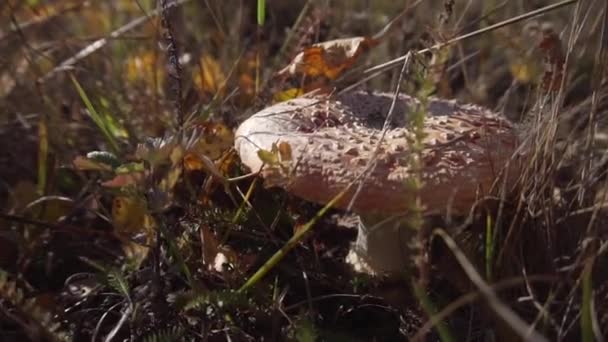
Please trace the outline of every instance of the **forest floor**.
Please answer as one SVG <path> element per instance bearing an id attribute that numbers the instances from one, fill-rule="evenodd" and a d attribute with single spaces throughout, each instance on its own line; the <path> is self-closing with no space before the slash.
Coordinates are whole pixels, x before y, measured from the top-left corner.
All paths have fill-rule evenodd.
<path id="1" fill-rule="evenodd" d="M 404 340 L 479 341 L 600 341 L 608 337 L 608 216 L 606 212 L 608 125 L 608 5 L 602 0 L 562 1 L 431 0 L 413 1 L 295 1 L 0 0 L 0 341 L 399 341 Z M 349 213 L 306 202 L 278 188 L 268 188 L 243 165 L 233 149 L 235 129 L 243 120 L 267 106 L 312 91 L 331 92 L 349 87 L 371 91 L 394 92 L 407 52 L 414 60 L 401 84 L 402 91 L 417 96 L 437 96 L 485 106 L 513 121 L 525 134 L 527 162 L 517 185 L 479 203 L 467 217 L 423 217 L 425 223 L 413 228 L 446 232 L 429 235 L 411 261 L 419 267 L 403 277 L 386 278 L 357 273 L 344 260 L 357 234 L 355 217 Z M 286 243 L 302 229 L 311 229 L 292 245 Z M 283 248 L 293 248 L 278 261 L 269 259 Z"/>

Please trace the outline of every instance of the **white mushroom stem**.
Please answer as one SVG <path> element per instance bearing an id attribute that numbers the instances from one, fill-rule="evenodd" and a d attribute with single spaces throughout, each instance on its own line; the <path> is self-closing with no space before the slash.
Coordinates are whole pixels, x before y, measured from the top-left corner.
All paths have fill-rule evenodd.
<path id="1" fill-rule="evenodd" d="M 346 262 L 352 265 L 355 271 L 374 275 L 393 274 L 402 274 L 410 270 L 413 264 L 411 258 L 413 246 L 411 241 L 417 232 L 406 224 L 405 218 L 398 216 L 380 219 L 376 216 L 364 215 L 359 217 L 358 232 L 357 238 L 355 242 L 352 246 L 346 258 Z"/>

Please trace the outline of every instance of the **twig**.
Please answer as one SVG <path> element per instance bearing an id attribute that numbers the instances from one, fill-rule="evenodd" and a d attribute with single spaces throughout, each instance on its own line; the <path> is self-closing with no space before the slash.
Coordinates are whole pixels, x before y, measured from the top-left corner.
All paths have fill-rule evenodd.
<path id="1" fill-rule="evenodd" d="M 161 24 L 164 30 L 164 34 L 163 35 L 167 45 L 167 58 L 168 56 L 167 72 L 169 76 L 173 81 L 172 88 L 174 92 L 174 103 L 177 116 L 177 127 L 180 132 L 184 125 L 184 117 L 183 108 L 181 103 L 182 97 L 182 72 L 181 65 L 179 61 L 179 56 L 178 47 L 170 17 L 170 11 L 171 7 L 168 0 L 160 0 L 161 20 Z"/>

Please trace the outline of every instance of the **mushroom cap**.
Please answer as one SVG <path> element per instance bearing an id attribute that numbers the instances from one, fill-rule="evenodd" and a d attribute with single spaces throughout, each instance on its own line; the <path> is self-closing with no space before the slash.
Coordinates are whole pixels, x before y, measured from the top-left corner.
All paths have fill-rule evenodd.
<path id="1" fill-rule="evenodd" d="M 419 101 L 409 95 L 399 94 L 385 135 L 381 142 L 382 131 L 393 99 L 393 94 L 356 92 L 336 96 L 321 95 L 308 98 L 303 97 L 276 104 L 255 114 L 241 124 L 236 132 L 235 147 L 244 165 L 255 171 L 261 170 L 266 186 L 278 186 L 303 199 L 321 204 L 327 203 L 356 180 L 364 183 L 351 206 L 351 201 L 358 187 L 356 183 L 334 206 L 341 208 L 349 207 L 356 213 L 402 213 L 411 207 L 417 191 L 405 184 L 419 175 L 423 185 L 418 194 L 425 209 L 442 211 L 448 208 L 455 212 L 466 212 L 480 196 L 488 193 L 497 177 L 509 166 L 507 176 L 510 181 L 516 176 L 515 161 L 508 164 L 519 142 L 514 127 L 505 119 L 482 107 L 432 97 L 428 99 L 423 127 L 425 135 L 420 154 L 413 153 L 411 148 L 414 135 L 408 122 L 408 115 L 419 106 Z M 288 143 L 292 157 L 280 164 L 265 164 L 257 153 L 260 149 L 271 151 L 274 144 Z M 372 157 L 376 163 L 365 177 L 359 177 L 367 168 Z M 416 171 L 411 162 L 418 154 L 420 170 Z"/>

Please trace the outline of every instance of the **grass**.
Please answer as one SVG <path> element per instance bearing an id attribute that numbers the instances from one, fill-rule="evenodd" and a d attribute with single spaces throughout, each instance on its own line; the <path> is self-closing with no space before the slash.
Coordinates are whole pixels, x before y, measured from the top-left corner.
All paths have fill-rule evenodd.
<path id="1" fill-rule="evenodd" d="M 190 340 L 213 341 L 235 340 L 356 341 L 389 340 L 527 340 L 597 341 L 608 335 L 608 290 L 605 273 L 608 218 L 605 211 L 608 96 L 605 43 L 608 13 L 603 1 L 492 1 L 420 1 L 377 45 L 368 49 L 339 79 L 276 76 L 295 55 L 313 43 L 379 33 L 404 4 L 388 1 L 315 1 L 164 1 L 158 9 L 154 1 L 34 1 L 0 3 L 0 162 L 0 335 L 11 340 Z M 280 189 L 265 189 L 231 150 L 234 130 L 246 117 L 273 103 L 271 99 L 320 85 L 338 92 L 356 88 L 392 92 L 398 89 L 415 95 L 424 103 L 428 96 L 448 97 L 493 108 L 517 123 L 521 134 L 521 153 L 526 159 L 513 189 L 498 181 L 492 196 L 480 199 L 467 217 L 427 216 L 412 199 L 413 224 L 424 261 L 417 257 L 418 278 L 387 279 L 354 273 L 343 261 L 355 236 L 348 213 L 298 200 Z M 418 127 L 425 117 L 423 110 L 414 117 Z M 420 178 L 412 186 L 422 190 Z"/>

